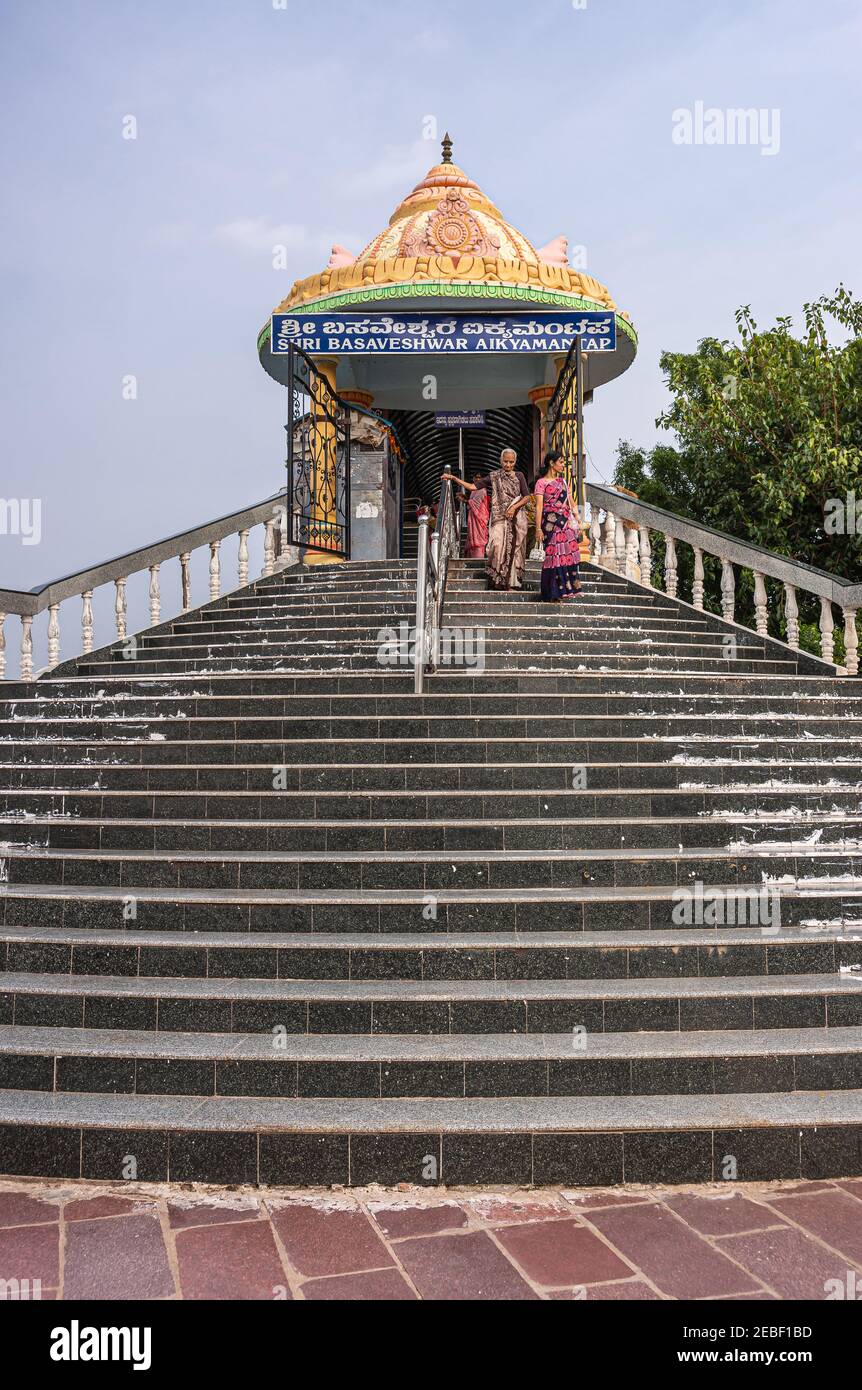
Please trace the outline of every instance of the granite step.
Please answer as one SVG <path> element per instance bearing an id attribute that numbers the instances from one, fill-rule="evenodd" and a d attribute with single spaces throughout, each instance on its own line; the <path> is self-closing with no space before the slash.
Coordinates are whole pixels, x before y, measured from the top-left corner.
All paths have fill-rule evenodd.
<path id="1" fill-rule="evenodd" d="M 442 666 L 416 698 L 411 668 L 379 668 L 380 628 L 410 629 L 416 578 L 412 564 L 294 566 L 139 635 L 136 662 L 123 660 L 116 643 L 60 668 L 36 685 L 10 684 L 0 718 L 0 968 L 0 1171 L 100 1176 L 134 1153 L 149 1180 L 342 1182 L 443 1181 L 684 1181 L 717 1177 L 728 1153 L 751 1178 L 858 1172 L 862 1134 L 862 830 L 861 681 L 839 680 L 826 664 L 605 570 L 583 566 L 584 596 L 563 609 L 541 607 L 535 562 L 519 594 L 489 593 L 480 563 L 452 563 L 443 624 L 483 629 L 485 670 Z"/>
<path id="2" fill-rule="evenodd" d="M 434 850 L 443 853 L 466 849 L 476 852 L 489 850 L 562 849 L 592 856 L 598 850 L 622 850 L 634 854 L 645 850 L 714 849 L 746 854 L 761 846 L 779 854 L 805 854 L 809 845 L 820 843 L 839 853 L 855 851 L 862 842 L 862 812 L 801 812 L 797 807 L 793 815 L 729 812 L 689 817 L 596 817 L 592 819 L 555 821 L 535 817 L 477 822 L 471 818 L 442 817 L 434 820 L 391 818 L 244 819 L 219 816 L 195 823 L 186 819 L 119 816 L 110 820 L 94 817 L 51 814 L 0 816 L 0 839 L 13 844 L 49 843 L 56 848 L 247 850 L 277 852 L 324 848 L 333 855 L 359 850 L 378 851 Z"/>
<path id="3" fill-rule="evenodd" d="M 450 850 L 443 859 L 439 850 L 342 850 L 336 861 L 327 849 L 235 850 L 96 848 L 45 848 L 5 842 L 0 850 L 3 883 L 179 888 L 363 889 L 407 889 L 421 892 L 445 888 L 571 887 L 689 886 L 695 882 L 760 886 L 764 878 L 785 883 L 816 883 L 821 879 L 857 881 L 862 887 L 862 840 L 855 848 L 836 849 L 827 844 L 792 845 L 783 851 L 734 848 L 689 850 L 652 847 L 639 853 L 629 846 L 607 849 L 596 848 L 581 857 L 562 849 Z"/>
<path id="4" fill-rule="evenodd" d="M 284 1035 L 275 1048 L 271 1036 L 252 1034 L 162 1033 L 150 1031 L 0 1026 L 0 1085 L 7 1090 L 67 1094 L 88 1093 L 163 1096 L 405 1098 L 437 1097 L 727 1095 L 743 1084 L 749 1093 L 857 1090 L 862 1084 L 862 1028 L 813 1028 L 687 1033 L 607 1033 L 590 1037 L 588 1050 L 573 1049 L 571 1034 L 359 1035 Z"/>
<path id="5" fill-rule="evenodd" d="M 94 776 L 101 790 L 264 792 L 275 790 L 332 792 L 404 791 L 419 794 L 449 789 L 454 791 L 545 790 L 677 790 L 751 786 L 759 789 L 773 782 L 787 786 L 862 790 L 862 761 L 831 758 L 827 765 L 814 759 L 790 764 L 777 760 L 696 759 L 633 763 L 565 761 L 527 762 L 422 762 L 292 763 L 283 748 L 263 761 L 129 763 L 99 755 L 82 760 L 58 762 L 43 756 L 25 764 L 0 762 L 0 789 L 37 789 L 57 791 L 94 788 Z"/>
<path id="6" fill-rule="evenodd" d="M 788 818 L 843 811 L 857 816 L 862 810 L 858 778 L 840 781 L 825 774 L 819 783 L 772 776 L 764 780 L 691 787 L 586 788 L 435 789 L 339 791 L 278 789 L 229 790 L 105 789 L 98 785 L 66 790 L 36 790 L 27 786 L 0 792 L 0 818 L 26 818 L 33 814 L 70 818 L 123 817 L 200 821 L 213 819 L 320 820 L 428 820 L 460 818 L 470 820 L 586 820 L 618 816 L 686 819 L 715 813 L 750 818 L 764 812 Z"/>
<path id="7" fill-rule="evenodd" d="M 742 1029 L 859 1027 L 862 1023 L 862 978 L 844 974 L 795 974 L 786 976 L 670 977 L 628 979 L 383 981 L 163 978 L 52 974 L 6 971 L 0 978 L 0 1020 L 10 1025 L 137 1029 L 173 1032 L 385 1034 L 526 1033 L 570 1032 L 588 1050 L 590 1036 L 600 1033 Z"/>
<path id="8" fill-rule="evenodd" d="M 781 927 L 767 935 L 758 927 L 707 927 L 666 930 L 489 932 L 318 932 L 310 939 L 306 932 L 183 931 L 151 930 L 132 921 L 113 928 L 0 926 L 0 968 L 27 973 L 164 977 L 273 979 L 404 980 L 632 979 L 745 975 L 856 974 L 854 966 L 862 966 L 862 909 L 854 927 Z"/>
<path id="9" fill-rule="evenodd" d="M 0 1091 L 0 1139 L 7 1174 L 117 1179 L 126 1170 L 131 1147 L 139 1181 L 338 1185 L 502 1183 L 581 1186 L 722 1181 L 727 1154 L 733 1155 L 737 1179 L 855 1177 L 861 1172 L 862 1090 L 687 1096 L 382 1099 L 254 1099 L 48 1094 L 36 1091 Z"/>

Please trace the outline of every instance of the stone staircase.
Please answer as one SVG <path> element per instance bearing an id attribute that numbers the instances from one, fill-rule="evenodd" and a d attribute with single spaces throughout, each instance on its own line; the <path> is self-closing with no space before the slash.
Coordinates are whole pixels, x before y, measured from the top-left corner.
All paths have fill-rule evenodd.
<path id="1" fill-rule="evenodd" d="M 380 666 L 380 632 L 413 621 L 416 567 L 395 562 L 290 569 L 140 636 L 59 667 L 37 683 L 11 686 L 0 712 L 0 777 L 6 881 L 0 899 L 0 1173 L 236 1183 L 611 1183 L 847 1176 L 862 1172 L 862 840 L 862 685 L 813 659 L 601 569 L 584 567 L 584 597 L 556 609 L 537 605 L 533 566 L 523 594 L 488 594 L 478 562 L 452 562 L 443 622 L 481 633 L 482 667 L 442 667 L 416 697 L 410 666 Z"/>

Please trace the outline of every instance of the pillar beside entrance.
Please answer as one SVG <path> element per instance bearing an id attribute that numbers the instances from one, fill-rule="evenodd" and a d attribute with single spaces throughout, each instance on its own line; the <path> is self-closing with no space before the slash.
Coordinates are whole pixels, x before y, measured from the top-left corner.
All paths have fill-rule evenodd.
<path id="1" fill-rule="evenodd" d="M 540 465 L 548 446 L 548 408 L 555 389 L 555 385 L 542 385 L 532 388 L 528 393 L 528 398 L 537 411 L 538 429 L 538 467 Z"/>
<path id="2" fill-rule="evenodd" d="M 318 451 L 313 463 L 312 484 L 311 535 L 323 541 L 336 522 L 337 452 L 337 436 L 336 427 L 331 417 L 334 405 L 338 357 L 320 357 L 312 360 L 322 380 L 313 379 L 310 392 L 310 409 L 314 434 L 318 442 Z M 321 549 L 307 549 L 303 561 L 308 565 L 340 562 L 342 557 L 334 555 L 324 544 Z"/>

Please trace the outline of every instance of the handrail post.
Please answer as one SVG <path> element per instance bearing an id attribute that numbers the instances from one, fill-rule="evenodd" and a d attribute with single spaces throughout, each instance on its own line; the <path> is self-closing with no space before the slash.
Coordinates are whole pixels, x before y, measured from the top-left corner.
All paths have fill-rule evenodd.
<path id="1" fill-rule="evenodd" d="M 414 694 L 423 694 L 424 682 L 425 652 L 426 600 L 429 542 L 428 538 L 429 514 L 425 511 L 418 516 L 417 578 L 414 653 Z"/>

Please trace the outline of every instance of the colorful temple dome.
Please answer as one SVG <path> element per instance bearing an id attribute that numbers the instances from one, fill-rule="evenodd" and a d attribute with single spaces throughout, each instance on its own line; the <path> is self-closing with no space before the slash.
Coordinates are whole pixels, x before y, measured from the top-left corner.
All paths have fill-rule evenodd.
<path id="1" fill-rule="evenodd" d="M 436 313 L 481 316 L 484 312 L 524 316 L 542 310 L 561 323 L 598 309 L 615 312 L 617 345 L 611 351 L 591 353 L 583 371 L 586 395 L 623 373 L 634 360 L 638 339 L 628 315 L 616 306 L 607 287 L 594 277 L 569 265 L 568 242 L 563 234 L 538 247 L 503 215 L 469 174 L 452 160 L 450 137 L 444 137 L 442 157 L 397 205 L 387 224 L 358 252 L 335 245 L 325 269 L 296 281 L 273 313 L 301 320 L 302 314 L 377 316 L 381 319 Z M 464 353 L 422 355 L 423 371 L 417 371 L 418 355 L 343 354 L 337 362 L 337 388 L 373 400 L 375 410 L 394 416 L 393 412 L 528 408 L 532 391 L 555 384 L 560 368 L 560 350 L 516 354 Z M 280 384 L 289 385 L 288 355 L 271 352 L 271 318 L 257 336 L 259 360 L 265 371 Z M 434 400 L 426 394 L 426 371 L 434 375 Z"/>
<path id="2" fill-rule="evenodd" d="M 596 279 L 568 265 L 568 240 L 560 235 L 539 249 L 505 218 L 475 182 L 451 158 L 451 140 L 443 138 L 443 161 L 433 166 L 393 213 L 386 228 L 373 237 L 358 255 L 336 245 L 325 270 L 295 282 L 286 298 L 275 309 L 276 314 L 296 308 L 324 309 L 383 302 L 394 308 L 400 299 L 406 306 L 417 301 L 474 298 L 489 307 L 493 301 L 580 308 L 597 305 L 617 309 L 607 288 Z"/>

